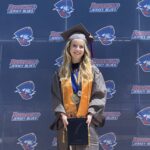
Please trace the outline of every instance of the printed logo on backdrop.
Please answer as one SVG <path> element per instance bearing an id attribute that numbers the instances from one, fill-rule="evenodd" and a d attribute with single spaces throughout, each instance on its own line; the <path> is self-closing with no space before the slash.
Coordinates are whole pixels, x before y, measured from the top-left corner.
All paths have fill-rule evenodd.
<path id="1" fill-rule="evenodd" d="M 150 138 L 140 137 L 134 137 L 132 141 L 132 146 L 150 146 Z"/>
<path id="2" fill-rule="evenodd" d="M 11 59 L 9 65 L 9 69 L 29 69 L 32 68 L 30 69 L 36 68 L 39 62 L 39 60 L 37 59 Z"/>
<path id="3" fill-rule="evenodd" d="M 94 58 L 92 59 L 94 63 L 97 67 L 106 68 L 117 68 L 119 63 L 120 63 L 120 59 L 98 59 Z"/>
<path id="4" fill-rule="evenodd" d="M 51 31 L 51 32 L 49 36 L 49 40 L 50 42 L 57 41 L 62 41 L 63 39 L 61 35 L 60 35 L 62 32 Z"/>
<path id="5" fill-rule="evenodd" d="M 117 12 L 119 7 L 120 7 L 120 3 L 98 3 L 92 2 L 89 10 L 90 13 L 96 13 L 111 12 Z"/>
<path id="6" fill-rule="evenodd" d="M 107 90 L 107 99 L 109 99 L 113 98 L 113 96 L 116 92 L 115 88 L 115 84 L 113 80 L 107 80 L 109 81 L 105 81 L 106 86 Z"/>
<path id="7" fill-rule="evenodd" d="M 101 146 L 103 149 L 104 150 L 112 150 L 115 148 L 113 147 L 117 145 L 116 140 L 116 135 L 112 132 L 109 133 L 107 133 L 99 137 L 99 142 Z"/>
<path id="8" fill-rule="evenodd" d="M 145 17 L 150 17 L 150 0 L 143 0 L 139 2 L 138 1 L 138 5 L 137 9 L 139 9 Z"/>
<path id="9" fill-rule="evenodd" d="M 111 25 L 109 26 L 107 26 L 100 29 L 95 32 L 96 34 L 95 38 L 99 40 L 100 41 L 102 45 L 111 45 L 113 41 L 114 41 L 116 37 L 115 34 L 115 30 L 113 26 Z"/>
<path id="10" fill-rule="evenodd" d="M 62 57 L 58 57 L 56 60 L 55 58 L 55 64 L 53 64 L 59 67 L 62 65 L 63 60 L 63 56 L 61 56 Z"/>
<path id="11" fill-rule="evenodd" d="M 16 39 L 19 43 L 21 46 L 28 46 L 32 43 L 30 42 L 33 41 L 34 37 L 33 36 L 33 32 L 31 27 L 25 27 L 23 28 L 22 28 L 18 30 L 14 33 L 14 35 L 13 39 Z"/>
<path id="12" fill-rule="evenodd" d="M 142 56 L 137 59 L 137 63 L 136 64 L 140 66 L 144 72 L 150 72 L 150 53 L 146 54 Z"/>
<path id="13" fill-rule="evenodd" d="M 11 119 L 11 121 L 38 121 L 40 116 L 41 116 L 41 113 L 39 112 L 29 112 L 31 113 L 25 112 L 13 112 Z"/>
<path id="14" fill-rule="evenodd" d="M 23 149 L 24 150 L 35 150 L 35 146 L 36 147 L 38 143 L 37 142 L 37 138 L 35 134 L 36 133 L 28 133 L 30 134 L 26 134 L 17 139 L 18 141 L 17 145 L 18 144 L 20 144 Z"/>
<path id="15" fill-rule="evenodd" d="M 52 141 L 52 146 L 55 147 L 57 146 L 57 137 L 54 137 Z"/>
<path id="16" fill-rule="evenodd" d="M 131 90 L 131 94 L 150 94 L 150 85 L 133 85 L 133 86 Z"/>
<path id="17" fill-rule="evenodd" d="M 104 117 L 105 115 L 106 120 L 118 120 L 118 119 L 121 115 L 121 113 L 119 112 L 104 112 Z"/>
<path id="18" fill-rule="evenodd" d="M 15 88 L 18 89 L 14 92 L 18 93 L 19 93 L 19 94 L 23 100 L 28 100 L 32 99 L 32 97 L 35 93 L 36 92 L 35 89 L 35 85 L 33 81 L 28 81 L 24 82 L 20 84 Z"/>
<path id="19" fill-rule="evenodd" d="M 143 125 L 147 125 L 150 126 L 150 107 L 147 107 L 141 110 L 137 113 L 137 117 L 136 118 L 140 119 L 143 124 Z"/>
<path id="20" fill-rule="evenodd" d="M 132 34 L 131 39 L 136 40 L 150 40 L 150 31 L 144 31 L 134 30 Z"/>
<path id="21" fill-rule="evenodd" d="M 61 0 L 56 3 L 54 5 L 55 9 L 54 7 L 53 10 L 56 10 L 58 13 L 60 17 L 65 18 L 69 18 L 70 17 L 72 12 L 74 11 L 73 6 L 73 1 L 71 0 Z"/>
<path id="22" fill-rule="evenodd" d="M 10 4 L 8 5 L 7 14 L 34 14 L 36 9 L 37 9 L 37 5 L 36 4 L 22 5 L 16 5 Z"/>

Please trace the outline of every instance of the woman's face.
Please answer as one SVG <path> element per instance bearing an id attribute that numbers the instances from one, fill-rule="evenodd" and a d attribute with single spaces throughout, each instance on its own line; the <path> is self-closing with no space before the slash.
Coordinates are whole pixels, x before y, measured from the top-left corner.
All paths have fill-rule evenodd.
<path id="1" fill-rule="evenodd" d="M 79 63 L 80 62 L 82 57 L 84 54 L 85 41 L 81 39 L 75 39 L 71 41 L 70 49 L 70 53 L 72 60 L 73 63 Z"/>

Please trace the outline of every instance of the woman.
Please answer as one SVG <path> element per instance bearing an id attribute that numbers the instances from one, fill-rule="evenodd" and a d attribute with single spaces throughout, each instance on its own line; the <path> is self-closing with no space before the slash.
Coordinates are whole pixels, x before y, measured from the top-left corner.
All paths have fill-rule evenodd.
<path id="1" fill-rule="evenodd" d="M 55 72 L 52 82 L 52 86 L 51 90 L 52 98 L 53 110 L 55 113 L 56 119 L 50 129 L 57 129 L 57 144 L 58 150 L 66 150 L 70 149 L 75 150 L 99 150 L 98 134 L 95 128 L 103 123 L 103 113 L 106 101 L 106 89 L 104 80 L 102 75 L 98 68 L 93 64 L 92 64 L 89 50 L 87 45 L 92 42 L 93 39 L 91 35 L 85 28 L 82 24 L 79 24 L 61 34 L 62 36 L 67 42 L 64 50 L 63 57 L 63 61 L 62 65 L 57 72 Z M 86 118 L 86 122 L 89 128 L 89 133 L 90 137 L 88 145 L 78 145 L 68 146 L 66 132 L 67 134 L 68 118 Z"/>

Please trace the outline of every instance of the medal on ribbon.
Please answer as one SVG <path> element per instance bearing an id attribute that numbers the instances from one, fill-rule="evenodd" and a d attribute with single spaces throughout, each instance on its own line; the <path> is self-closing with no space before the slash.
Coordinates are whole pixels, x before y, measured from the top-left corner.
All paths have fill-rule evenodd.
<path id="1" fill-rule="evenodd" d="M 73 102 L 76 104 L 78 104 L 80 102 L 80 98 L 77 94 L 73 94 L 72 97 Z"/>
<path id="2" fill-rule="evenodd" d="M 81 90 L 78 90 L 77 94 L 80 98 L 81 96 Z"/>
<path id="3" fill-rule="evenodd" d="M 74 72 L 72 72 L 71 75 L 71 79 L 72 83 L 73 91 L 74 92 L 72 96 L 72 99 L 75 104 L 78 104 L 80 102 L 81 94 L 81 86 L 78 82 L 78 71 Z"/>

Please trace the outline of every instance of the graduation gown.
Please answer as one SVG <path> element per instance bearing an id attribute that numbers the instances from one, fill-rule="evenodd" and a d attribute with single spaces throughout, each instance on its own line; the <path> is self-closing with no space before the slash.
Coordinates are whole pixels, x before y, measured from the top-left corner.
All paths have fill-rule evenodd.
<path id="1" fill-rule="evenodd" d="M 97 127 L 103 126 L 104 122 L 103 112 L 105 107 L 106 101 L 106 88 L 104 79 L 102 74 L 99 70 L 95 65 L 92 65 L 92 69 L 94 76 L 93 82 L 92 84 L 92 88 L 90 101 L 88 109 L 88 113 L 91 113 L 93 116 L 92 121 L 89 128 L 90 136 L 90 144 L 86 146 L 71 146 L 72 150 L 99 150 L 98 134 L 96 130 L 96 126 Z M 52 111 L 55 113 L 55 119 L 51 126 L 49 127 L 53 130 L 57 130 L 57 146 L 58 150 L 69 150 L 66 138 L 66 131 L 64 130 L 62 121 L 60 117 L 60 113 L 65 113 L 65 109 L 63 103 L 61 88 L 61 85 L 58 74 L 58 72 L 57 70 L 54 74 L 52 81 L 51 90 L 51 91 Z"/>

